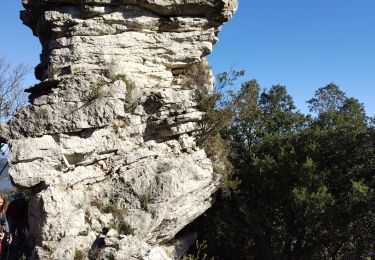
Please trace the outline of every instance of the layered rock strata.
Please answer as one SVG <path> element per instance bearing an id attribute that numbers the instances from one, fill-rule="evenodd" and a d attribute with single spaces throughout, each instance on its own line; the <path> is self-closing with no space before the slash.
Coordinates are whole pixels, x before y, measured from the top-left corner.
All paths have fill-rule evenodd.
<path id="1" fill-rule="evenodd" d="M 7 130 L 10 150 L 10 173 L 16 185 L 33 189 L 33 194 L 29 207 L 30 232 L 35 248 L 33 257 L 37 259 L 71 259 L 80 256 L 96 259 L 111 257 L 117 259 L 178 259 L 189 240 L 194 241 L 192 234 L 176 237 L 177 233 L 211 206 L 211 196 L 216 189 L 218 179 L 213 172 L 213 166 L 204 151 L 196 145 L 195 135 L 199 130 L 203 114 L 199 109 L 200 96 L 213 86 L 211 73 L 203 57 L 210 53 L 221 25 L 231 17 L 238 3 L 234 0 L 23 0 L 25 10 L 21 14 L 22 21 L 40 38 L 42 46 L 41 62 L 36 69 L 36 76 L 42 82 L 28 89 L 31 104 L 17 113 L 11 121 Z"/>

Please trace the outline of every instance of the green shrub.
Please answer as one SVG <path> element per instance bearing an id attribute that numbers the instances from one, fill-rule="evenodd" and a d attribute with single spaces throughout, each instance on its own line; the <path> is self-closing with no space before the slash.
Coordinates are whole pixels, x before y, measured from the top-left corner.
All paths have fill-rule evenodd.
<path id="1" fill-rule="evenodd" d="M 102 83 L 100 84 L 99 84 L 90 89 L 87 99 L 88 102 L 91 102 L 101 100 L 108 94 L 107 91 L 106 89 L 105 91 L 105 85 L 106 84 Z"/>
<path id="2" fill-rule="evenodd" d="M 121 222 L 114 221 L 110 223 L 109 228 L 112 229 L 116 230 L 119 234 L 128 235 L 134 235 L 135 233 L 134 234 L 135 229 L 131 227 L 132 226 L 128 223 L 123 221 Z"/>
<path id="3" fill-rule="evenodd" d="M 103 212 L 107 214 L 109 213 L 113 213 L 112 214 L 116 212 L 117 210 L 117 206 L 115 204 L 111 203 L 108 204 L 104 207 Z"/>
<path id="4" fill-rule="evenodd" d="M 187 67 L 183 72 L 183 77 L 181 83 L 180 83 L 182 87 L 187 88 L 193 88 L 197 89 L 200 93 L 202 95 L 208 95 L 212 86 L 212 75 L 211 68 L 207 61 L 203 58 L 202 60 Z"/>
<path id="5" fill-rule="evenodd" d="M 85 259 L 87 255 L 86 254 L 83 250 L 76 250 L 75 253 L 74 260 L 83 260 Z"/>
<path id="6" fill-rule="evenodd" d="M 128 213 L 128 209 L 126 208 L 122 208 L 118 207 L 115 203 L 109 202 L 108 204 L 104 204 L 104 203 L 98 200 L 96 200 L 91 202 L 91 206 L 93 206 L 97 207 L 100 212 L 107 214 L 112 214 L 114 218 L 121 221 L 122 220 L 126 217 Z"/>

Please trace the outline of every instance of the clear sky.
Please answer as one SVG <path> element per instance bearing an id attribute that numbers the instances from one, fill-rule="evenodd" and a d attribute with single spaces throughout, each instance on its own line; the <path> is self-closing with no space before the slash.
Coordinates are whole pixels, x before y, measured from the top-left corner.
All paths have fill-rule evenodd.
<path id="1" fill-rule="evenodd" d="M 375 0 L 240 0 L 240 7 L 234 18 L 225 25 L 219 36 L 220 42 L 214 47 L 214 51 L 209 58 L 215 74 L 228 70 L 232 65 L 237 69 L 246 69 L 246 79 L 257 79 L 263 89 L 276 84 L 286 85 L 290 93 L 294 98 L 297 106 L 302 112 L 307 112 L 307 106 L 305 101 L 312 97 L 316 89 L 333 82 L 340 86 L 347 94 L 356 98 L 363 102 L 369 115 L 375 116 Z M 19 11 L 21 7 L 21 0 L 2 0 L 0 11 L 0 55 L 4 55 L 13 63 L 26 63 L 33 67 L 38 63 L 40 48 L 37 38 L 33 37 L 31 31 L 19 21 Z M 35 80 L 31 74 L 26 83 L 31 85 Z"/>

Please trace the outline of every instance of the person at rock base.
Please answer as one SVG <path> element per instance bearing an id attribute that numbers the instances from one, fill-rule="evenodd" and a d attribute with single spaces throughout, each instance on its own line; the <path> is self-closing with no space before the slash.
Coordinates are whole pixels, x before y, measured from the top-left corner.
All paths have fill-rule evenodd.
<path id="1" fill-rule="evenodd" d="M 10 243 L 11 245 L 12 238 L 11 234 L 9 232 L 9 227 L 8 222 L 6 216 L 6 211 L 9 204 L 9 202 L 6 196 L 3 192 L 0 192 L 0 256 L 3 253 L 2 246 L 4 238 L 5 238 L 6 245 L 9 247 Z"/>

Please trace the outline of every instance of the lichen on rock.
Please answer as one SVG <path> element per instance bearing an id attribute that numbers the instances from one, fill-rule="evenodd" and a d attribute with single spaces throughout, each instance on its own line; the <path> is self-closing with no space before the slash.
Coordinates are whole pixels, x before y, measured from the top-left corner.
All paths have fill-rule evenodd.
<path id="1" fill-rule="evenodd" d="M 33 194 L 29 207 L 29 218 L 35 259 L 74 259 L 76 252 L 92 259 L 111 257 L 118 259 L 175 259 L 184 252 L 167 254 L 174 243 L 180 245 L 185 243 L 175 235 L 211 206 L 211 196 L 217 188 L 218 177 L 214 175 L 212 164 L 203 150 L 195 144 L 195 134 L 199 131 L 203 113 L 198 108 L 199 90 L 212 88 L 212 72 L 201 72 L 209 78 L 204 81 L 188 72 L 190 67 L 197 63 L 206 63 L 204 57 L 210 53 L 221 25 L 230 18 L 237 6 L 236 0 L 29 0 L 23 0 L 25 9 L 21 14 L 22 21 L 31 28 L 42 44 L 41 62 L 35 72 L 40 83 L 28 89 L 31 104 L 17 112 L 7 128 L 10 151 L 10 173 L 16 185 L 33 189 Z"/>

